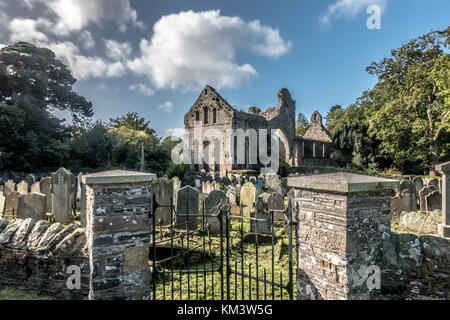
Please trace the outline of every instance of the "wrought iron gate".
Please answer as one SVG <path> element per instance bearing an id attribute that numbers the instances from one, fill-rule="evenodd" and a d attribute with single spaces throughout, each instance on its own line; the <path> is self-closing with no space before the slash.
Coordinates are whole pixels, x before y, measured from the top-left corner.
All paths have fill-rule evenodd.
<path id="1" fill-rule="evenodd" d="M 150 215 L 151 231 L 149 262 L 152 274 L 151 285 L 151 299 L 158 300 L 257 300 L 267 299 L 271 300 L 294 299 L 294 281 L 293 233 L 292 208 L 289 202 L 287 209 L 282 211 L 283 220 L 276 220 L 274 211 L 269 212 L 268 218 L 263 219 L 244 215 L 242 207 L 239 214 L 232 215 L 228 203 L 220 203 L 217 209 L 217 214 L 205 215 L 205 202 L 201 214 L 188 213 L 182 216 L 187 222 L 177 225 L 174 218 L 175 210 L 172 201 L 170 205 L 159 205 L 152 194 L 152 202 Z M 170 208 L 170 221 L 165 225 L 157 214 L 157 209 L 162 207 Z M 270 222 L 271 230 L 265 234 L 260 233 L 258 229 L 260 224 Z M 196 227 L 192 227 L 192 221 L 197 220 Z M 211 229 L 215 225 L 216 233 Z"/>

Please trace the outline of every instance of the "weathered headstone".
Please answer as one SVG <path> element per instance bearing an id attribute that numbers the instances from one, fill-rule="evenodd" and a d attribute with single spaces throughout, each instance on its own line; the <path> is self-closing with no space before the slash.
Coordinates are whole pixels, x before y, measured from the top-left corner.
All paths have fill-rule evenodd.
<path id="1" fill-rule="evenodd" d="M 441 188 L 442 198 L 442 223 L 438 227 L 439 235 L 446 238 L 450 238 L 450 162 L 446 162 L 436 166 L 437 171 L 442 174 L 442 184 Z"/>
<path id="2" fill-rule="evenodd" d="M 420 210 L 421 211 L 426 211 L 426 198 L 433 190 L 427 187 L 423 187 L 419 192 Z"/>
<path id="3" fill-rule="evenodd" d="M 10 193 L 15 191 L 16 187 L 16 185 L 14 181 L 13 180 L 9 180 L 5 183 L 4 190 L 4 195 L 6 196 Z"/>
<path id="4" fill-rule="evenodd" d="M 429 180 L 427 184 L 428 187 L 433 190 L 439 190 L 439 185 L 440 183 L 438 179 L 434 178 L 430 180 Z"/>
<path id="5" fill-rule="evenodd" d="M 32 218 L 36 220 L 46 220 L 46 195 L 39 193 L 27 193 L 29 194 L 20 195 L 18 202 L 18 217 L 23 219 Z"/>
<path id="6" fill-rule="evenodd" d="M 262 196 L 259 196 L 256 201 L 255 210 L 251 212 L 250 228 L 250 232 L 254 233 L 263 234 L 271 234 L 271 223 L 270 218 L 269 220 L 270 215 L 267 209 L 267 205 L 264 200 Z"/>
<path id="7" fill-rule="evenodd" d="M 25 176 L 24 181 L 26 181 L 28 185 L 28 189 L 29 188 L 27 193 L 32 191 L 30 190 L 32 189 L 30 189 L 33 184 L 37 182 L 37 181 L 36 177 L 32 174 L 29 174 Z"/>
<path id="8" fill-rule="evenodd" d="M 263 189 L 265 186 L 265 182 L 263 178 L 262 177 L 258 177 L 257 182 L 256 180 L 257 195 L 260 195 L 262 193 Z"/>
<path id="9" fill-rule="evenodd" d="M 86 219 L 86 208 L 87 203 L 86 194 L 86 186 L 81 180 L 80 185 L 80 223 L 81 227 L 86 227 L 87 222 Z"/>
<path id="10" fill-rule="evenodd" d="M 180 190 L 181 186 L 181 182 L 179 178 L 175 176 L 170 180 L 172 184 L 173 192 L 173 204 L 176 209 L 177 202 L 177 198 L 178 190 Z"/>
<path id="11" fill-rule="evenodd" d="M 230 205 L 236 205 L 236 188 L 233 186 L 228 186 L 226 190 L 226 194 L 229 200 Z"/>
<path id="12" fill-rule="evenodd" d="M 409 190 L 410 189 L 406 189 L 401 192 L 401 196 L 404 203 L 405 212 L 406 211 L 412 211 L 414 210 L 412 204 L 412 196 Z"/>
<path id="13" fill-rule="evenodd" d="M 3 215 L 5 207 L 6 202 L 6 198 L 3 193 L 0 193 L 0 217 L 3 217 Z"/>
<path id="14" fill-rule="evenodd" d="M 280 191 L 278 189 L 279 178 L 277 174 L 270 173 L 272 174 L 267 174 L 265 177 L 266 185 L 269 193 Z"/>
<path id="15" fill-rule="evenodd" d="M 33 193 L 41 193 L 40 186 L 40 182 L 35 182 L 31 187 L 31 188 L 30 192 Z"/>
<path id="16" fill-rule="evenodd" d="M 198 226 L 199 202 L 199 192 L 190 186 L 187 186 L 178 190 L 176 210 L 176 216 L 175 223 L 177 228 L 181 229 L 196 230 Z"/>
<path id="17" fill-rule="evenodd" d="M 73 221 L 72 206 L 72 195 L 73 193 L 75 180 L 73 174 L 64 168 L 60 168 L 60 169 L 51 175 L 52 206 L 52 216 L 56 222 L 64 224 L 70 223 Z"/>
<path id="18" fill-rule="evenodd" d="M 424 187 L 423 179 L 420 177 L 415 177 L 414 179 L 413 177 L 412 183 L 414 184 L 415 188 L 415 189 L 417 193 L 418 194 L 420 190 Z"/>
<path id="19" fill-rule="evenodd" d="M 404 206 L 404 202 L 400 195 L 399 196 L 393 197 L 390 202 L 391 216 L 391 220 L 396 223 L 399 223 L 400 221 L 400 217 L 402 212 L 406 211 Z"/>
<path id="20" fill-rule="evenodd" d="M 226 213 L 222 210 L 224 206 L 228 203 L 228 199 L 226 195 L 223 191 L 217 190 L 213 190 L 208 196 L 205 200 L 205 206 L 204 210 L 205 214 L 205 224 L 210 224 L 210 231 L 212 235 L 221 235 L 225 236 L 226 232 Z M 221 232 L 221 227 L 220 221 L 222 221 L 222 235 Z"/>
<path id="21" fill-rule="evenodd" d="M 172 213 L 172 209 L 170 206 L 173 201 L 173 192 L 172 185 L 171 181 L 166 178 L 160 178 L 155 181 L 151 183 L 151 192 L 155 195 L 154 199 L 159 206 L 156 210 L 156 215 L 155 224 L 170 225 L 171 221 Z"/>
<path id="22" fill-rule="evenodd" d="M 28 183 L 26 181 L 22 180 L 17 186 L 17 192 L 22 195 L 28 193 Z"/>
<path id="23" fill-rule="evenodd" d="M 256 189 L 255 187 L 252 183 L 248 182 L 241 187 L 240 200 L 240 206 L 242 207 L 244 216 L 247 217 L 249 216 L 251 211 L 253 211 L 254 205 L 256 198 Z"/>
<path id="24" fill-rule="evenodd" d="M 271 193 L 267 199 L 267 207 L 269 212 L 273 212 L 274 214 L 274 219 L 279 220 L 285 220 L 285 216 L 284 211 L 285 210 L 284 199 L 280 194 L 276 193 Z"/>
<path id="25" fill-rule="evenodd" d="M 52 203 L 53 199 L 52 198 L 52 194 L 50 186 L 51 182 L 51 178 L 50 177 L 46 177 L 46 178 L 41 179 L 40 183 L 40 187 L 41 193 L 46 195 L 46 211 L 47 213 L 52 212 Z"/>
<path id="26" fill-rule="evenodd" d="M 427 211 L 432 211 L 441 209 L 442 205 L 442 194 L 437 190 L 435 190 L 427 196 L 426 197 L 426 207 Z"/>
<path id="27" fill-rule="evenodd" d="M 18 211 L 18 202 L 19 196 L 20 194 L 18 192 L 14 191 L 15 192 L 11 192 L 6 196 L 5 207 L 3 217 L 7 219 L 7 220 L 11 220 L 17 217 Z"/>

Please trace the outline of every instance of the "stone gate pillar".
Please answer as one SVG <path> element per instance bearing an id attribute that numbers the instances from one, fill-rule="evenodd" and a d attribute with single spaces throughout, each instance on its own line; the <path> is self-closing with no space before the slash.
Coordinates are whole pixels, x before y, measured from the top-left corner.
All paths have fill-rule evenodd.
<path id="1" fill-rule="evenodd" d="M 297 290 L 299 299 L 370 299 L 372 290 L 366 284 L 367 277 L 376 269 L 368 268 L 374 265 L 376 248 L 383 236 L 387 236 L 390 231 L 390 212 L 389 203 L 393 194 L 393 189 L 398 187 L 398 181 L 368 176 L 345 173 L 333 173 L 304 177 L 294 177 L 288 178 L 288 186 L 293 187 L 294 191 L 291 196 L 294 203 L 294 221 L 298 222 L 296 229 L 297 257 L 298 261 L 297 274 Z"/>
<path id="2" fill-rule="evenodd" d="M 439 225 L 439 235 L 446 238 L 450 238 L 450 162 L 446 162 L 436 166 L 437 171 L 442 174 L 441 195 L 442 193 L 442 224 Z"/>
<path id="3" fill-rule="evenodd" d="M 86 222 L 90 267 L 90 288 L 89 299 L 148 299 L 150 291 L 150 269 L 148 263 L 150 233 L 148 216 L 150 209 L 150 182 L 156 178 L 154 174 L 117 170 L 88 175 L 83 177 L 86 190 Z"/>

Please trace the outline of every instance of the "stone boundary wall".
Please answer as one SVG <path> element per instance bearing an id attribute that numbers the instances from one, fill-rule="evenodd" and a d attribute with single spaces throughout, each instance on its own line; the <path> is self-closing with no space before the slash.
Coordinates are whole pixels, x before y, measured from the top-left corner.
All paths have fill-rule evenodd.
<path id="1" fill-rule="evenodd" d="M 85 230 L 73 224 L 66 227 L 59 223 L 52 224 L 43 220 L 37 221 L 31 218 L 25 219 L 15 219 L 9 223 L 6 219 L 0 218 L 0 284 L 20 289 L 37 291 L 60 299 L 87 299 L 89 291 L 89 264 L 87 252 Z M 67 280 L 74 273 L 67 273 L 67 268 L 72 265 L 80 267 L 81 283 L 81 289 L 68 289 Z"/>

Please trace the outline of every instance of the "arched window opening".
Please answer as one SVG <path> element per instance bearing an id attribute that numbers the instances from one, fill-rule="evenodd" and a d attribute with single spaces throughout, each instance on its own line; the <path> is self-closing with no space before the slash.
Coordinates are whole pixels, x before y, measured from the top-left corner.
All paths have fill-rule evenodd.
<path id="1" fill-rule="evenodd" d="M 208 124 L 209 120 L 209 112 L 208 108 L 204 107 L 203 109 L 204 115 L 204 124 Z"/>
<path id="2" fill-rule="evenodd" d="M 217 108 L 214 108 L 213 111 L 213 123 L 218 123 L 218 115 Z"/>

